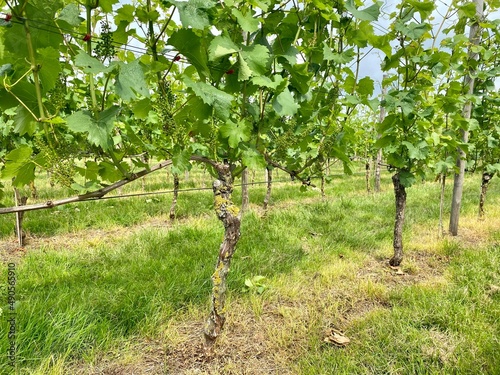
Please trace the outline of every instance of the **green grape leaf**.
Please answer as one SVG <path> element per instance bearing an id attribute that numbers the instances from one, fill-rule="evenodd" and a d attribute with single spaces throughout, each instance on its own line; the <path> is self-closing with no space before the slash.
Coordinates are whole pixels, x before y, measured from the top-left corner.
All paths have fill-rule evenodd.
<path id="1" fill-rule="evenodd" d="M 369 34 L 368 36 L 367 34 L 368 41 L 372 46 L 380 50 L 387 56 L 391 56 L 392 52 L 392 48 L 390 44 L 391 38 L 391 34 L 381 35 L 380 36 L 375 34 Z"/>
<path id="2" fill-rule="evenodd" d="M 434 1 L 424 0 L 426 1 L 418 0 L 406 0 L 407 2 L 421 14 L 423 20 L 429 17 L 432 13 L 436 7 L 436 5 Z M 475 13 L 475 6 L 472 2 L 470 4 L 474 10 L 474 14 L 470 17 L 474 17 Z"/>
<path id="3" fill-rule="evenodd" d="M 449 156 L 446 160 L 442 160 L 438 161 L 435 165 L 435 173 L 439 174 L 443 173 L 447 173 L 449 171 L 454 169 L 456 162 L 456 161 L 453 157 Z"/>
<path id="4" fill-rule="evenodd" d="M 284 91 L 274 98 L 273 103 L 273 107 L 276 112 L 279 116 L 292 116 L 296 114 L 298 110 L 299 106 L 295 101 L 287 87 Z"/>
<path id="5" fill-rule="evenodd" d="M 242 152 L 242 161 L 243 165 L 249 168 L 258 170 L 262 169 L 266 167 L 267 163 L 263 155 L 253 149 L 249 149 Z"/>
<path id="6" fill-rule="evenodd" d="M 119 72 L 116 79 L 115 86 L 117 94 L 122 100 L 129 101 L 136 99 L 138 95 L 142 96 L 149 97 L 149 90 L 144 76 L 144 72 L 139 59 L 137 59 L 127 64 L 123 63 L 119 63 Z"/>
<path id="7" fill-rule="evenodd" d="M 85 164 L 85 168 L 77 168 L 77 172 L 83 177 L 85 178 L 85 180 L 97 181 L 98 177 L 99 169 L 99 165 L 97 162 L 93 161 L 87 161 Z"/>
<path id="8" fill-rule="evenodd" d="M 270 88 L 276 90 L 284 80 L 282 76 L 280 75 L 275 75 L 270 78 L 262 75 L 263 76 L 257 76 L 252 78 L 252 83 L 257 86 Z"/>
<path id="9" fill-rule="evenodd" d="M 258 45 L 247 46 L 243 47 L 240 53 L 241 58 L 245 61 L 246 65 L 251 73 L 252 76 L 257 75 L 262 75 L 266 73 L 267 67 L 269 60 L 269 52 L 268 48 L 262 45 Z"/>
<path id="10" fill-rule="evenodd" d="M 181 149 L 181 147 L 177 145 L 173 149 L 172 164 L 173 162 L 171 170 L 175 174 L 179 174 L 190 170 L 192 166 L 190 162 L 191 154 L 191 149 Z"/>
<path id="11" fill-rule="evenodd" d="M 195 33 L 192 29 L 180 29 L 173 33 L 168 40 L 168 44 L 176 48 L 176 50 L 186 58 L 197 70 L 201 77 L 209 76 L 208 61 L 205 43 L 207 43 L 206 38 L 202 38 Z"/>
<path id="12" fill-rule="evenodd" d="M 39 75 L 45 93 L 53 89 L 58 81 L 61 70 L 61 65 L 59 61 L 60 55 L 59 51 L 51 47 L 46 48 L 40 49 L 36 52 L 38 52 L 37 61 L 40 66 Z"/>
<path id="13" fill-rule="evenodd" d="M 28 134 L 29 135 L 33 135 L 36 130 L 36 124 L 35 120 L 30 112 L 23 106 L 19 106 L 16 110 L 16 114 L 14 117 L 14 131 L 20 135 Z"/>
<path id="14" fill-rule="evenodd" d="M 299 52 L 296 47 L 292 46 L 288 46 L 285 51 L 285 47 L 280 43 L 274 43 L 273 46 L 273 54 L 280 57 L 284 58 L 287 62 L 293 66 L 297 63 L 297 56 Z"/>
<path id="15" fill-rule="evenodd" d="M 123 21 L 127 22 L 129 24 L 133 22 L 134 20 L 135 6 L 133 6 L 129 4 L 125 4 L 116 11 L 115 20 L 114 20 L 116 24 L 118 24 Z"/>
<path id="16" fill-rule="evenodd" d="M 219 130 L 221 134 L 224 138 L 228 138 L 228 142 L 229 146 L 236 149 L 241 141 L 248 141 L 251 136 L 251 124 L 244 122 L 235 123 L 229 120 L 226 124 L 222 125 Z"/>
<path id="17" fill-rule="evenodd" d="M 305 95 L 309 91 L 310 87 L 310 80 L 312 76 L 308 69 L 310 65 L 307 63 L 298 64 L 293 66 L 289 66 L 288 70 L 290 74 L 290 83 L 300 94 Z"/>
<path id="18" fill-rule="evenodd" d="M 252 15 L 251 11 L 247 11 L 247 12 L 244 16 L 237 8 L 233 8 L 231 12 L 232 12 L 233 16 L 235 16 L 243 31 L 250 33 L 252 33 L 258 30 L 259 28 L 259 20 Z"/>
<path id="19" fill-rule="evenodd" d="M 401 21 L 395 23 L 395 30 L 400 32 L 411 39 L 416 40 L 423 36 L 427 32 L 433 28 L 429 24 L 425 23 L 419 23 L 411 22 L 408 24 L 406 24 Z"/>
<path id="20" fill-rule="evenodd" d="M 247 80 L 253 76 L 265 74 L 269 60 L 269 50 L 265 46 L 257 44 L 250 46 L 244 46 L 240 49 L 228 36 L 217 36 L 211 41 L 209 49 L 209 59 L 213 61 L 238 52 L 239 69 L 238 76 L 239 81 Z"/>
<path id="21" fill-rule="evenodd" d="M 174 1 L 173 3 L 177 6 L 179 13 L 180 19 L 182 24 L 184 28 L 191 27 L 197 29 L 203 29 L 211 25 L 209 16 L 208 11 L 217 4 L 212 0 L 189 0 L 187 1 Z"/>
<path id="22" fill-rule="evenodd" d="M 354 76 L 349 75 L 347 76 L 346 76 L 343 83 L 343 87 L 346 92 L 347 93 L 351 94 L 354 92 L 356 85 L 356 80 Z"/>
<path id="23" fill-rule="evenodd" d="M 80 25 L 84 20 L 85 19 L 80 16 L 81 13 L 79 8 L 78 5 L 74 4 L 70 4 L 63 8 L 59 15 L 57 19 L 57 21 L 62 21 L 66 22 L 69 26 L 75 27 Z"/>
<path id="24" fill-rule="evenodd" d="M 462 11 L 464 15 L 468 18 L 474 18 L 476 15 L 476 6 L 474 2 L 468 2 L 463 5 L 458 7 L 461 13 Z"/>
<path id="25" fill-rule="evenodd" d="M 486 169 L 486 172 L 493 174 L 497 173 L 498 174 L 500 175 L 500 163 L 495 163 L 491 164 L 488 164 L 485 169 Z"/>
<path id="26" fill-rule="evenodd" d="M 239 54 L 239 63 L 238 80 L 240 81 L 244 81 L 249 79 L 252 75 L 252 71 L 249 66 L 247 62 L 243 58 L 242 54 Z"/>
<path id="27" fill-rule="evenodd" d="M 239 51 L 239 48 L 229 37 L 220 35 L 214 38 L 211 42 L 209 48 L 209 56 L 210 62 L 221 58 L 225 56 L 230 55 Z"/>
<path id="28" fill-rule="evenodd" d="M 129 23 L 125 21 L 122 21 L 117 24 L 117 26 L 116 30 L 112 32 L 112 39 L 114 44 L 118 46 L 122 45 L 127 43 L 129 37 L 129 33 L 128 28 Z"/>
<path id="29" fill-rule="evenodd" d="M 230 110 L 232 103 L 233 96 L 225 92 L 218 89 L 213 86 L 203 82 L 192 82 L 187 76 L 184 80 L 185 84 L 192 89 L 196 96 L 202 99 L 205 104 L 212 106 L 216 113 L 220 118 L 224 120 L 229 118 Z"/>
<path id="30" fill-rule="evenodd" d="M 124 177 L 123 175 L 117 167 L 111 163 L 104 161 L 103 161 L 99 163 L 99 176 L 104 180 L 112 183 L 120 180 Z M 125 166 L 122 164 L 126 164 L 127 163 L 123 163 L 120 165 Z"/>
<path id="31" fill-rule="evenodd" d="M 11 87 L 9 92 L 0 89 L 0 108 L 5 110 L 19 105 L 19 99 L 36 115 L 38 115 L 38 111 L 39 109 L 34 85 L 30 82 L 26 80 L 18 81 L 15 86 Z"/>
<path id="32" fill-rule="evenodd" d="M 107 13 L 111 13 L 113 10 L 113 5 L 118 3 L 120 1 L 118 0 L 100 0 L 99 2 L 99 6 L 103 12 Z"/>
<path id="33" fill-rule="evenodd" d="M 72 131 L 79 133 L 88 133 L 88 139 L 90 143 L 101 147 L 105 150 L 109 150 L 113 146 L 113 142 L 111 136 L 114 125 L 114 121 L 121 107 L 113 106 L 100 113 L 97 119 L 93 118 L 89 111 L 82 111 L 76 112 L 66 118 L 68 128 Z"/>
<path id="34" fill-rule="evenodd" d="M 257 7 L 261 9 L 265 12 L 268 10 L 271 2 L 270 0 L 249 0 L 249 4 L 255 7 Z"/>
<path id="35" fill-rule="evenodd" d="M 146 23 L 150 21 L 156 22 L 160 16 L 160 14 L 157 10 L 153 10 L 148 12 L 146 9 L 142 8 L 137 8 L 136 12 L 136 16 L 139 21 L 143 23 Z"/>
<path id="36" fill-rule="evenodd" d="M 14 179 L 12 184 L 16 187 L 23 187 L 35 179 L 35 169 L 36 165 L 31 157 L 33 152 L 33 151 L 28 145 L 21 145 L 16 149 L 8 153 L 5 157 L 5 164 L 1 174 L 2 179 Z"/>
<path id="37" fill-rule="evenodd" d="M 96 181 L 87 181 L 82 185 L 78 183 L 73 183 L 70 185 L 71 189 L 72 189 L 80 194 L 84 194 L 98 190 L 103 186 L 99 185 Z"/>
<path id="38" fill-rule="evenodd" d="M 392 134 L 388 134 L 390 135 L 385 135 L 381 137 L 375 142 L 374 147 L 375 149 L 379 149 L 384 148 L 395 143 L 396 141 L 396 136 Z"/>
<path id="39" fill-rule="evenodd" d="M 374 82 L 372 78 L 368 77 L 364 77 L 358 82 L 357 89 L 356 91 L 362 96 L 369 96 L 373 94 L 374 88 Z"/>
<path id="40" fill-rule="evenodd" d="M 376 2 L 376 3 L 362 10 L 356 8 L 354 4 L 354 0 L 347 0 L 345 6 L 348 11 L 355 17 L 360 20 L 369 21 L 377 21 L 380 14 L 380 2 Z"/>
<path id="41" fill-rule="evenodd" d="M 402 170 L 398 172 L 400 181 L 403 186 L 408 187 L 412 186 L 415 183 L 416 179 L 414 174 L 408 171 L 406 171 Z"/>
<path id="42" fill-rule="evenodd" d="M 149 113 L 153 108 L 151 101 L 149 98 L 145 98 L 139 101 L 138 101 L 133 105 L 132 110 L 133 111 L 136 118 L 141 119 L 145 119 L 148 117 Z"/>
<path id="43" fill-rule="evenodd" d="M 336 52 L 331 49 L 326 42 L 324 42 L 323 51 L 323 55 L 325 60 L 329 61 L 333 61 L 336 63 L 340 64 L 344 64 L 348 63 L 354 59 L 355 53 L 354 49 L 352 48 L 347 49 L 341 53 Z"/>
<path id="44" fill-rule="evenodd" d="M 408 150 L 408 155 L 411 159 L 420 160 L 424 160 L 426 157 L 429 151 L 428 146 L 426 141 L 422 141 L 414 145 L 412 143 L 405 141 L 401 142 Z"/>
<path id="45" fill-rule="evenodd" d="M 94 74 L 111 72 L 115 67 L 115 65 L 111 65 L 107 67 L 98 60 L 96 58 L 92 57 L 82 50 L 80 50 L 75 59 L 75 65 L 82 68 L 84 72 Z"/>

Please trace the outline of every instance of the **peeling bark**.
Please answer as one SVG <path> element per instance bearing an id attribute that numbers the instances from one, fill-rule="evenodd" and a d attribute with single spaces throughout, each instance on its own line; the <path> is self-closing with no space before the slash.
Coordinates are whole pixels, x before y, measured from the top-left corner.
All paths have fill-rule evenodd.
<path id="1" fill-rule="evenodd" d="M 480 218 L 484 218 L 484 205 L 488 188 L 490 182 L 493 176 L 494 175 L 489 173 L 485 172 L 484 172 L 482 176 L 481 190 L 479 206 L 479 216 Z"/>
<path id="2" fill-rule="evenodd" d="M 240 237 L 240 231 L 241 215 L 239 210 L 234 204 L 231 199 L 233 188 L 233 181 L 229 164 L 225 163 L 213 164 L 218 173 L 218 179 L 213 182 L 214 203 L 215 209 L 219 220 L 223 223 L 225 230 L 224 239 L 219 250 L 219 254 L 215 270 L 212 276 L 213 288 L 212 286 L 211 306 L 210 313 L 204 328 L 205 348 L 206 354 L 211 355 L 213 352 L 213 347 L 217 338 L 220 334 L 224 325 L 225 321 L 226 278 L 229 271 L 231 260 L 236 248 L 236 245 Z"/>
<path id="3" fill-rule="evenodd" d="M 31 198 L 34 199 L 38 199 L 38 194 L 37 189 L 35 185 L 34 181 L 30 181 L 29 185 L 31 194 Z"/>
<path id="4" fill-rule="evenodd" d="M 270 201 L 272 188 L 272 171 L 270 167 L 266 167 L 266 175 L 267 189 L 263 204 L 263 207 L 266 212 Z"/>
<path id="5" fill-rule="evenodd" d="M 175 211 L 176 213 L 177 199 L 178 201 L 179 183 L 179 176 L 176 174 L 173 175 L 174 180 L 173 197 L 169 213 L 170 220 L 174 220 L 176 216 Z"/>
<path id="6" fill-rule="evenodd" d="M 404 186 L 401 182 L 399 177 L 399 173 L 395 173 L 392 177 L 394 187 L 396 207 L 393 242 L 394 254 L 392 258 L 388 263 L 392 266 L 399 266 L 403 259 L 403 228 L 405 216 L 406 196 L 406 191 Z"/>

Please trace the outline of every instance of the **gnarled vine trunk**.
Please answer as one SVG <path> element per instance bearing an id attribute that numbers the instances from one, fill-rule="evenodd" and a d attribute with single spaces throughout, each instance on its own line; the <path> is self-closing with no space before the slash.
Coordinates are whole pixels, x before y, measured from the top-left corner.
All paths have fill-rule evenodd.
<path id="1" fill-rule="evenodd" d="M 396 207 L 393 242 L 394 254 L 389 263 L 392 266 L 399 266 L 403 259 L 403 228 L 405 216 L 406 198 L 406 191 L 404 186 L 400 180 L 399 172 L 392 176 L 393 185 L 394 187 Z"/>
<path id="2" fill-rule="evenodd" d="M 206 353 L 210 355 L 213 350 L 213 346 L 217 338 L 221 332 L 225 322 L 225 301 L 227 285 L 226 280 L 232 257 L 235 251 L 237 243 L 240 237 L 240 229 L 241 217 L 239 209 L 234 204 L 231 199 L 233 188 L 233 179 L 231 173 L 229 164 L 225 163 L 217 163 L 214 166 L 218 174 L 218 179 L 213 182 L 214 204 L 218 219 L 223 223 L 225 230 L 224 239 L 220 247 L 215 271 L 212 276 L 213 288 L 212 286 L 211 307 L 210 313 L 205 325 L 204 332 Z"/>
<path id="3" fill-rule="evenodd" d="M 494 175 L 489 173 L 485 172 L 484 172 L 482 176 L 481 190 L 479 206 L 479 217 L 482 218 L 484 217 L 484 205 L 489 184 L 493 176 Z"/>

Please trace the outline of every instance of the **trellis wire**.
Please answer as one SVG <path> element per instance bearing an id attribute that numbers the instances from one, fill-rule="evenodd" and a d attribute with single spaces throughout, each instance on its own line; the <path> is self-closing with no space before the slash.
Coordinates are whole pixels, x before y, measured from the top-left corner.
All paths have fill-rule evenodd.
<path id="1" fill-rule="evenodd" d="M 174 193 L 174 190 L 167 190 L 165 191 L 146 192 L 140 193 L 123 194 L 117 195 L 99 197 L 101 198 L 88 199 L 82 202 L 103 200 L 125 198 L 157 195 L 170 194 Z M 180 193 L 184 192 L 205 191 L 211 191 L 213 187 L 195 188 L 180 189 L 176 191 Z M 255 185 L 267 184 L 267 181 L 260 181 L 258 182 L 252 182 L 245 184 L 235 184 L 234 187 L 248 186 Z M 285 180 L 273 180 L 272 184 L 279 183 L 293 182 L 290 178 Z M 354 175 L 364 175 L 364 172 L 351 173 Z M 344 176 L 344 174 L 338 174 L 334 175 L 329 176 L 337 177 Z M 314 177 L 310 180 L 315 180 L 320 179 L 319 177 Z"/>

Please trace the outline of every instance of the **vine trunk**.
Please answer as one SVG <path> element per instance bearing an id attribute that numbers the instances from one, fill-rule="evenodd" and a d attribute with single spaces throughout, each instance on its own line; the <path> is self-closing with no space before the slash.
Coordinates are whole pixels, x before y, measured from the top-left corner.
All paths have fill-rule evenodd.
<path id="1" fill-rule="evenodd" d="M 213 347 L 217 338 L 220 334 L 223 328 L 225 321 L 225 302 L 227 285 L 226 280 L 233 254 L 234 254 L 240 235 L 240 231 L 241 215 L 239 210 L 232 201 L 231 197 L 233 189 L 233 180 L 229 164 L 225 163 L 217 163 L 214 166 L 218 174 L 218 179 L 213 182 L 214 203 L 216 214 L 223 225 L 225 230 L 223 242 L 220 247 L 215 271 L 212 276 L 212 280 L 213 284 L 212 289 L 210 314 L 206 322 L 204 331 L 205 343 L 205 350 L 207 355 L 213 354 Z"/>

